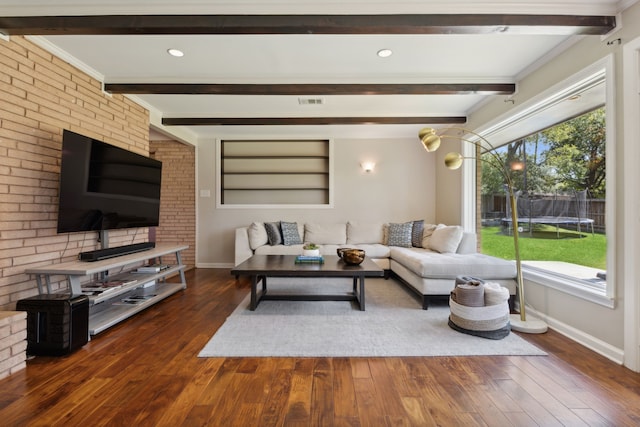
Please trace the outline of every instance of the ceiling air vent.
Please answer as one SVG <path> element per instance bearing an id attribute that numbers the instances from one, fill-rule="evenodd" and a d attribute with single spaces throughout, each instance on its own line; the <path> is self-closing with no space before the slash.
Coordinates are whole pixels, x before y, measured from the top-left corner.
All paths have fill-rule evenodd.
<path id="1" fill-rule="evenodd" d="M 324 104 L 324 102 L 323 98 L 298 98 L 298 103 L 301 105 L 320 105 Z"/>

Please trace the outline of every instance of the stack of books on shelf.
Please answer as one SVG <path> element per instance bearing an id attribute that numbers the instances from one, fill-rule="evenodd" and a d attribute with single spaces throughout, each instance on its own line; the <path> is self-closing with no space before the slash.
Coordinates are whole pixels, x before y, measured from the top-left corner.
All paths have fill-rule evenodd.
<path id="1" fill-rule="evenodd" d="M 134 295 L 124 298 L 119 301 L 114 302 L 113 305 L 138 305 L 144 303 L 144 302 L 149 300 L 156 296 L 155 294 L 150 294 L 146 295 Z"/>
<path id="2" fill-rule="evenodd" d="M 162 264 L 154 264 L 150 265 L 146 265 L 136 268 L 138 269 L 133 270 L 133 273 L 159 273 L 159 272 L 167 269 L 170 268 L 170 265 Z"/>
<path id="3" fill-rule="evenodd" d="M 297 264 L 323 264 L 324 260 L 323 256 L 308 256 L 300 255 L 296 257 L 295 262 Z"/>
<path id="4" fill-rule="evenodd" d="M 114 279 L 112 280 L 108 280 L 101 282 L 93 282 L 81 285 L 81 290 L 83 294 L 92 296 L 98 295 L 112 291 L 121 288 L 126 285 L 135 284 L 138 280 L 122 279 Z"/>

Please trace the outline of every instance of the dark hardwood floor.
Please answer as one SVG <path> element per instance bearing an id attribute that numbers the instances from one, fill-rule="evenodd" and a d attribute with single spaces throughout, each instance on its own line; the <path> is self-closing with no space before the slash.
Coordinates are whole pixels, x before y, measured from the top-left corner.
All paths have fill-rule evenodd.
<path id="1" fill-rule="evenodd" d="M 0 381 L 0 425 L 85 426 L 297 426 L 456 426 L 572 426 L 585 425 L 640 426 L 640 375 L 615 364 L 554 332 L 524 336 L 548 352 L 549 356 L 527 357 L 280 358 L 196 358 L 198 353 L 225 319 L 248 292 L 248 282 L 237 280 L 225 269 L 198 269 L 187 272 L 188 289 L 104 332 L 72 354 L 64 357 L 38 357 L 29 361 L 26 369 Z"/>

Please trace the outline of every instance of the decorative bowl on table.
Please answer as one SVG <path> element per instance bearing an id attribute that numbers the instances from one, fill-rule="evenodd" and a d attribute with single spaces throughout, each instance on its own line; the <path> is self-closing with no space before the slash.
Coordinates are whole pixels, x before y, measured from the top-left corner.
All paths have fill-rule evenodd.
<path id="1" fill-rule="evenodd" d="M 364 261 L 365 257 L 365 251 L 360 249 L 346 248 L 337 248 L 337 254 L 346 264 L 353 265 L 359 265 Z"/>

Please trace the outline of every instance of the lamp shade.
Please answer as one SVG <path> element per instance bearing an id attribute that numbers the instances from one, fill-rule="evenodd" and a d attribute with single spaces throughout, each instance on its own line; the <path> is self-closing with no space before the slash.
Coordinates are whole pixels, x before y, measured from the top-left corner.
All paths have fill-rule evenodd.
<path id="1" fill-rule="evenodd" d="M 418 135 L 420 140 L 424 147 L 427 152 L 433 152 L 439 148 L 441 142 L 441 138 L 436 134 L 436 130 L 432 128 L 427 127 L 420 130 Z"/>
<path id="2" fill-rule="evenodd" d="M 438 149 L 441 143 L 441 138 L 437 135 L 433 134 L 429 134 L 420 139 L 424 147 L 427 152 L 432 152 Z"/>
<path id="3" fill-rule="evenodd" d="M 514 171 L 517 171 L 524 170 L 525 166 L 524 162 L 520 161 L 514 161 L 510 163 L 510 169 Z"/>
<path id="4" fill-rule="evenodd" d="M 450 152 L 445 155 L 445 157 L 444 162 L 446 167 L 449 169 L 454 170 L 460 168 L 463 162 L 463 157 L 460 153 L 454 152 Z"/>
<path id="5" fill-rule="evenodd" d="M 419 139 L 422 140 L 425 136 L 433 134 L 437 133 L 436 132 L 434 128 L 426 127 L 420 130 L 418 134 Z"/>

